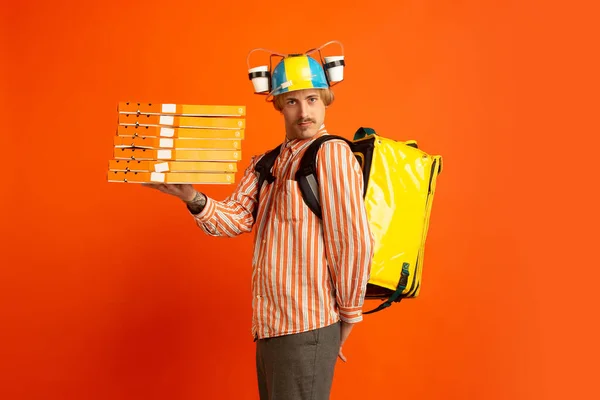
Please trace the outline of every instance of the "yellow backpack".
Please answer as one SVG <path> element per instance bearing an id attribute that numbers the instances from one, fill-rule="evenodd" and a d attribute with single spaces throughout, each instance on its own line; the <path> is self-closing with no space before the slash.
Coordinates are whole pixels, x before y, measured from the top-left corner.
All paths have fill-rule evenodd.
<path id="1" fill-rule="evenodd" d="M 380 306 L 363 314 L 377 312 L 404 298 L 418 297 L 423 269 L 424 249 L 437 177 L 442 172 L 442 156 L 430 155 L 419 149 L 415 141 L 400 142 L 377 135 L 373 129 L 360 127 L 351 141 L 340 136 L 325 135 L 313 141 L 303 155 L 296 177 L 305 203 L 317 216 L 322 217 L 318 197 L 318 181 L 316 171 L 316 156 L 321 143 L 337 138 L 346 141 L 357 158 L 363 171 L 364 183 L 364 197 L 368 219 L 373 233 L 375 244 L 370 277 L 367 286 L 366 298 L 386 300 Z M 266 154 L 255 167 L 259 182 L 259 191 L 265 180 L 272 181 L 271 169 L 281 147 L 277 147 Z"/>

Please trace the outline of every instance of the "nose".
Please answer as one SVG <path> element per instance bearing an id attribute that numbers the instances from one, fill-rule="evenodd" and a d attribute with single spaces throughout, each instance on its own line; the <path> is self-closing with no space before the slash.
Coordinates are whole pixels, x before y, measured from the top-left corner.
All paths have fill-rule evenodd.
<path id="1" fill-rule="evenodd" d="M 301 118 L 303 118 L 303 119 L 308 117 L 308 106 L 307 102 L 303 101 L 300 101 L 299 104 L 299 113 Z"/>

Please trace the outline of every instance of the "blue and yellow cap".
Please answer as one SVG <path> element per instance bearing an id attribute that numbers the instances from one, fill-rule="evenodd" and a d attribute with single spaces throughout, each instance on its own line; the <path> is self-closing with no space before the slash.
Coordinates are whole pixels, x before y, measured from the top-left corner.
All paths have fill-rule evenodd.
<path id="1" fill-rule="evenodd" d="M 285 58 L 278 63 L 273 71 L 271 79 L 271 86 L 272 90 L 268 98 L 285 93 L 305 89 L 321 89 L 330 88 L 323 68 L 319 62 L 307 55 L 292 55 Z"/>

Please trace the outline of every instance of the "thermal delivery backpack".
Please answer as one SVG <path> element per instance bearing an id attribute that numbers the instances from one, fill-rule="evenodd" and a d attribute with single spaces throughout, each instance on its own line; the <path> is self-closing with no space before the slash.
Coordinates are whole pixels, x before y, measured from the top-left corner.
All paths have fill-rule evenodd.
<path id="1" fill-rule="evenodd" d="M 361 127 L 356 132 L 352 141 L 337 135 L 323 135 L 312 142 L 303 155 L 296 177 L 305 203 L 317 216 L 321 217 L 318 192 L 318 181 L 316 169 L 316 156 L 321 144 L 329 140 L 338 139 L 347 142 L 362 168 L 364 181 L 364 199 L 368 218 L 374 238 L 374 250 L 370 278 L 367 285 L 366 299 L 380 299 L 385 301 L 373 310 L 363 313 L 367 314 L 379 311 L 404 298 L 413 298 L 419 296 L 424 257 L 424 250 L 437 178 L 442 170 L 442 156 L 431 155 L 420 149 L 415 141 L 397 141 L 378 135 L 373 129 Z M 272 182 L 271 169 L 280 151 L 279 146 L 263 156 L 255 167 L 260 191 L 265 181 Z"/>

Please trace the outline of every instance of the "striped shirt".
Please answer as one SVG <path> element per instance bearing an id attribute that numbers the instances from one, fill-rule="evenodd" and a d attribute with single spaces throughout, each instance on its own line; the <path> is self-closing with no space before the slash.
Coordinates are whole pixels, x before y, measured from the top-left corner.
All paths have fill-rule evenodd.
<path id="1" fill-rule="evenodd" d="M 285 141 L 272 170 L 275 180 L 272 184 L 263 186 L 258 207 L 254 245 L 252 284 L 253 303 L 252 335 L 259 339 L 303 332 L 327 326 L 340 320 L 354 324 L 362 320 L 362 307 L 369 275 L 373 250 L 373 239 L 367 218 L 363 197 L 363 180 L 361 168 L 347 144 L 340 140 L 331 140 L 322 144 L 317 155 L 317 174 L 322 215 L 322 221 L 304 203 L 298 184 L 294 179 L 301 158 L 308 145 L 315 139 L 327 133 L 323 124 L 317 134 L 309 139 Z M 209 235 L 232 237 L 252 230 L 254 224 L 253 211 L 257 204 L 257 178 L 253 168 L 263 155 L 254 156 L 234 192 L 223 201 L 216 201 L 208 197 L 205 207 L 201 213 L 193 215 L 198 226 Z"/>

